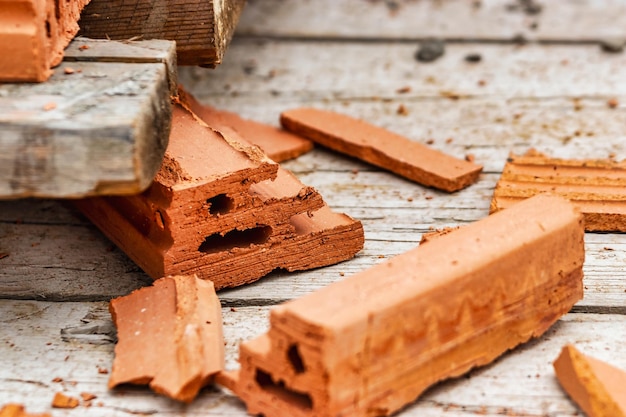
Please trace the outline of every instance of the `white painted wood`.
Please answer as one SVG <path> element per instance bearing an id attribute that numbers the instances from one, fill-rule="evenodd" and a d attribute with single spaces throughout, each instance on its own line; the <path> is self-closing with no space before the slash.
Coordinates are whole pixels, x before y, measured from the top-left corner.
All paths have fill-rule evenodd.
<path id="1" fill-rule="evenodd" d="M 626 3 L 620 0 L 578 0 L 534 1 L 541 6 L 541 12 L 536 14 L 525 13 L 522 8 L 513 9 L 518 2 L 511 0 L 481 0 L 477 1 L 459 0 L 405 0 L 383 1 L 349 0 L 249 0 L 240 20 L 236 35 L 243 35 L 310 38 L 385 39 L 412 40 L 429 37 L 438 37 L 453 39 L 508 40 L 519 34 L 531 40 L 568 41 L 593 41 L 602 38 L 626 35 Z"/>
<path id="2" fill-rule="evenodd" d="M 16 401 L 24 404 L 32 411 L 47 411 L 55 391 L 77 396 L 81 392 L 93 393 L 98 397 L 91 408 L 81 406 L 73 410 L 54 410 L 54 416 L 125 416 L 131 413 L 198 416 L 246 416 L 243 405 L 228 393 L 209 389 L 202 391 L 198 399 L 187 407 L 155 395 L 144 387 L 125 387 L 112 391 L 106 390 L 107 375 L 98 372 L 99 368 L 110 369 L 113 358 L 113 343 L 95 344 L 79 338 L 62 338 L 59 329 L 81 327 L 85 329 L 110 322 L 105 303 L 60 303 L 0 300 L 0 314 L 3 330 L 0 340 L 0 404 Z M 626 369 L 626 317 L 621 315 L 569 314 L 560 320 L 545 336 L 507 354 L 493 364 L 473 371 L 466 376 L 437 385 L 399 415 L 404 416 L 442 416 L 469 417 L 477 414 L 491 416 L 521 415 L 530 416 L 576 416 L 577 410 L 558 387 L 551 364 L 564 344 L 573 343 L 585 353 Z M 227 368 L 236 369 L 237 347 L 239 342 L 263 333 L 267 328 L 268 308 L 264 307 L 223 308 L 225 331 Z M 61 383 L 51 382 L 56 377 L 64 379 Z"/>

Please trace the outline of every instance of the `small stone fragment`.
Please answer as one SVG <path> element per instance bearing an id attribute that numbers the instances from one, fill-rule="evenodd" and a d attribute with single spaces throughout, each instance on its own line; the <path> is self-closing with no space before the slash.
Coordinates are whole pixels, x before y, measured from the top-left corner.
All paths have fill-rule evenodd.
<path id="1" fill-rule="evenodd" d="M 445 44 L 443 40 L 439 39 L 427 39 L 420 43 L 419 47 L 415 55 L 415 59 L 420 62 L 432 62 L 441 57 L 445 52 Z"/>
<path id="2" fill-rule="evenodd" d="M 601 49 L 605 52 L 612 53 L 622 53 L 626 44 L 626 38 L 609 38 L 600 40 L 600 45 Z"/>
<path id="3" fill-rule="evenodd" d="M 607 101 L 608 108 L 614 108 L 618 107 L 619 103 L 617 99 L 616 98 L 612 98 Z"/>
<path id="4" fill-rule="evenodd" d="M 482 55 L 478 53 L 470 53 L 465 56 L 465 61 L 469 63 L 477 63 L 481 61 L 482 59 Z"/>

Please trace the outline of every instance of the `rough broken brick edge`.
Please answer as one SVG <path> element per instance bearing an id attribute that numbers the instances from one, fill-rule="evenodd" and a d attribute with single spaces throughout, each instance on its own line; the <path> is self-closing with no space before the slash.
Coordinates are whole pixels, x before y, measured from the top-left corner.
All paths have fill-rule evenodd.
<path id="1" fill-rule="evenodd" d="M 490 213 L 505 209 L 529 197 L 542 193 L 554 194 L 568 199 L 581 210 L 585 218 L 585 227 L 587 231 L 609 232 L 613 231 L 626 232 L 626 162 L 618 162 L 608 159 L 590 159 L 584 160 L 552 158 L 531 148 L 525 155 L 510 154 L 504 167 L 502 175 L 495 187 L 490 207 Z"/>
<path id="2" fill-rule="evenodd" d="M 276 416 L 321 417 L 341 415 L 366 416 L 391 414 L 417 398 L 426 388 L 443 379 L 461 375 L 476 366 L 487 364 L 511 348 L 543 333 L 582 297 L 582 268 L 584 257 L 584 231 L 582 215 L 568 202 L 558 197 L 538 196 L 508 210 L 459 229 L 377 266 L 297 300 L 276 307 L 270 315 L 270 332 L 240 346 L 240 372 L 221 374 L 219 379 L 245 401 L 250 413 Z"/>
<path id="3" fill-rule="evenodd" d="M 585 413 L 589 417 L 626 417 L 626 396 L 623 390 L 626 383 L 626 371 L 612 366 L 607 363 L 585 355 L 572 345 L 565 345 L 559 356 L 553 363 L 554 369 L 559 383 L 570 397 Z"/>
<path id="4" fill-rule="evenodd" d="M 176 400 L 189 403 L 197 396 L 201 388 L 211 383 L 215 374 L 223 369 L 225 360 L 221 310 L 221 306 L 212 283 L 193 276 L 172 276 L 159 279 L 151 286 L 135 290 L 131 294 L 112 300 L 109 306 L 113 321 L 118 330 L 118 341 L 115 347 L 115 356 L 109 381 L 109 389 L 127 383 L 143 385 L 147 384 L 156 392 Z"/>

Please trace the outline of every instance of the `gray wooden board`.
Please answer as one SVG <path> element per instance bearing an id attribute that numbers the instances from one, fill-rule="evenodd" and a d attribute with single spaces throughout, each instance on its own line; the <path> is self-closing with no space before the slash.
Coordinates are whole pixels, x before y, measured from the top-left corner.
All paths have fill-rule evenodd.
<path id="1" fill-rule="evenodd" d="M 125 387 L 111 391 L 105 387 L 109 376 L 98 372 L 99 368 L 110 370 L 113 358 L 112 325 L 105 303 L 59 303 L 28 301 L 0 300 L 0 314 L 4 330 L 0 338 L 0 403 L 21 402 L 34 412 L 48 411 L 55 391 L 78 397 L 82 391 L 98 396 L 88 410 L 83 405 L 73 410 L 53 410 L 53 416 L 126 416 L 130 414 L 152 415 L 223 416 L 245 416 L 244 406 L 228 392 L 209 388 L 202 391 L 198 399 L 188 407 L 158 396 L 143 387 Z M 626 316 L 610 314 L 567 314 L 543 336 L 506 354 L 491 365 L 474 370 L 466 376 L 439 384 L 402 412 L 402 416 L 442 416 L 467 417 L 477 415 L 496 416 L 511 415 L 563 417 L 581 415 L 558 387 L 551 364 L 565 343 L 575 343 L 583 352 L 626 369 Z M 265 307 L 223 308 L 227 369 L 236 369 L 238 342 L 255 337 L 267 330 L 269 309 Z M 52 382 L 56 378 L 61 378 L 63 382 Z"/>
<path id="2" fill-rule="evenodd" d="M 55 69 L 54 74 L 47 82 L 38 84 L 0 84 L 0 198 L 36 197 L 75 197 L 93 194 L 110 194 L 138 192 L 148 186 L 160 164 L 168 138 L 171 116 L 170 97 L 175 81 L 170 79 L 174 73 L 172 65 L 168 64 L 175 56 L 172 42 L 150 43 L 149 47 L 142 48 L 140 42 L 134 45 L 118 42 L 107 46 L 103 62 L 97 62 L 97 51 L 103 50 L 102 43 L 79 38 L 70 49 L 70 58 Z M 138 56 L 142 54 L 143 61 L 123 62 L 124 56 L 129 54 Z M 117 50 L 121 52 L 119 62 L 110 62 Z"/>
<path id="3" fill-rule="evenodd" d="M 367 39 L 375 40 L 386 39 L 413 40 L 431 37 L 439 37 L 448 39 L 504 41 L 520 35 L 529 40 L 579 42 L 626 36 L 626 3 L 621 0 L 568 0 L 527 2 L 541 5 L 541 11 L 535 14 L 526 12 L 524 7 L 514 7 L 522 1 L 508 0 L 480 0 L 476 1 L 460 0 L 403 0 L 385 1 L 343 0 L 339 2 L 332 0 L 249 0 L 236 30 L 239 36 L 266 36 L 281 37 Z"/>

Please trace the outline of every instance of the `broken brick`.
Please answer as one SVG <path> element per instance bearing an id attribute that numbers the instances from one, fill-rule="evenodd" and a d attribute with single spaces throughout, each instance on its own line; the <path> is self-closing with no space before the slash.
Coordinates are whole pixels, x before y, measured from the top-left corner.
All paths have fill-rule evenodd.
<path id="1" fill-rule="evenodd" d="M 0 57 L 0 82 L 20 82 L 45 81 L 52 73 L 50 69 L 61 62 L 63 55 L 63 51 L 78 31 L 78 22 L 82 9 L 88 4 L 89 0 L 10 0 L 0 2 Z"/>
<path id="2" fill-rule="evenodd" d="M 34 414 L 26 412 L 23 405 L 19 404 L 12 403 L 4 406 L 0 409 L 0 417 L 50 417 L 52 416 L 48 413 Z"/>
<path id="3" fill-rule="evenodd" d="M 235 113 L 217 109 L 199 102 L 190 94 L 179 87 L 180 98 L 189 106 L 191 111 L 200 117 L 203 121 L 216 130 L 221 131 L 226 127 L 234 130 L 244 139 L 257 146 L 275 162 L 280 162 L 297 157 L 313 149 L 313 143 L 309 140 L 303 138 L 280 128 L 243 118 Z"/>
<path id="4" fill-rule="evenodd" d="M 241 285 L 258 279 L 277 268 L 297 270 L 319 267 L 351 258 L 363 247 L 363 231 L 361 223 L 347 216 L 331 213 L 317 191 L 305 185 L 232 130 L 215 131 L 178 103 L 173 112 L 172 133 L 163 164 L 152 185 L 139 196 L 96 198 L 75 201 L 75 205 L 146 272 L 155 279 L 168 275 L 197 274 L 200 278 L 213 280 L 216 289 Z M 329 256 L 328 248 L 342 250 Z"/>
<path id="5" fill-rule="evenodd" d="M 581 210 L 585 218 L 585 227 L 587 231 L 626 231 L 626 162 L 616 162 L 609 159 L 583 160 L 551 158 L 531 148 L 527 153 L 521 156 L 510 154 L 501 177 L 496 185 L 491 203 L 490 211 L 495 212 L 509 207 L 529 197 L 543 193 L 558 195 L 568 199 Z"/>
<path id="6" fill-rule="evenodd" d="M 604 362 L 583 354 L 572 345 L 566 345 L 562 350 L 559 356 L 553 364 L 558 381 L 571 398 L 585 413 L 589 417 L 626 417 L 626 397 L 623 392 L 626 384 L 626 371 L 614 367 Z"/>
<path id="7" fill-rule="evenodd" d="M 78 407 L 79 403 L 78 399 L 64 394 L 60 392 L 56 392 L 51 405 L 54 408 L 58 408 L 69 409 Z"/>
<path id="8" fill-rule="evenodd" d="M 453 192 L 468 186 L 476 181 L 482 169 L 480 165 L 450 156 L 422 144 L 368 123 L 342 114 L 311 108 L 300 108 L 283 112 L 280 118 L 282 126 L 288 130 L 336 151 L 358 158 L 407 178 L 423 185 Z"/>
<path id="9" fill-rule="evenodd" d="M 137 384 L 148 384 L 154 391 L 180 401 L 191 402 L 202 387 L 212 382 L 213 376 L 224 367 L 224 346 L 220 303 L 211 282 L 201 280 L 193 276 L 177 276 L 158 279 L 153 286 L 139 289 L 129 295 L 112 300 L 109 307 L 118 332 L 118 342 L 115 348 L 115 358 L 109 382 L 109 389 L 124 383 Z"/>
<path id="10" fill-rule="evenodd" d="M 583 296 L 584 231 L 582 215 L 567 201 L 557 197 L 537 196 L 511 208 L 437 238 L 410 251 L 304 297 L 277 306 L 270 314 L 270 331 L 240 346 L 240 371 L 219 373 L 218 381 L 234 391 L 246 404 L 250 413 L 277 416 L 308 416 L 327 417 L 340 415 L 361 416 L 390 415 L 415 399 L 426 389 L 441 380 L 461 375 L 477 366 L 485 365 L 512 348 L 542 334 Z"/>

